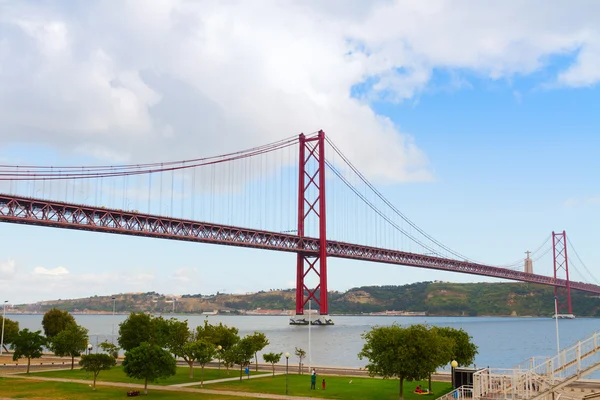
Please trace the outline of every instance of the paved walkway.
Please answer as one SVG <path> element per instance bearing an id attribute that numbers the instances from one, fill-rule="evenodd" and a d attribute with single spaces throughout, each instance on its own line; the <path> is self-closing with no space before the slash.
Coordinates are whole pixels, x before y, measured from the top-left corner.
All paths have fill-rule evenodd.
<path id="1" fill-rule="evenodd" d="M 239 375 L 238 377 L 224 378 L 204 381 L 204 385 L 224 382 L 235 381 L 240 381 Z M 198 382 L 189 382 L 188 383 L 176 384 L 167 386 L 171 387 L 183 387 L 198 386 L 201 384 Z M 272 374 L 259 374 L 257 375 L 250 375 L 248 379 L 255 379 L 267 377 L 272 377 Z M 280 373 L 276 373 L 275 376 L 282 375 L 286 374 Z M 242 380 L 247 380 L 249 376 L 245 376 Z"/>
<path id="2" fill-rule="evenodd" d="M 219 395 L 225 395 L 261 399 L 278 399 L 309 400 L 320 399 L 316 397 L 292 396 L 262 393 L 256 393 L 232 391 L 217 390 L 190 388 L 173 385 L 169 386 L 151 385 L 147 385 L 148 390 L 153 391 L 183 392 Z M 13 375 L 4 375 L 5 378 L 31 379 L 40 381 L 53 381 L 71 383 L 90 384 L 89 380 L 66 379 L 56 378 L 45 378 L 33 376 Z M 123 387 L 130 390 L 133 389 L 143 391 L 145 385 L 137 384 L 111 382 L 97 381 L 95 386 Z"/>

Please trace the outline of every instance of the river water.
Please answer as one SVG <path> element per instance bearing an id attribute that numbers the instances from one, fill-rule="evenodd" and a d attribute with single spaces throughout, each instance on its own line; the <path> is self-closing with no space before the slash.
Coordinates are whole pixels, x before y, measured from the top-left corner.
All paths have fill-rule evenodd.
<path id="1" fill-rule="evenodd" d="M 306 365 L 350 367 L 363 367 L 367 361 L 356 358 L 363 345 L 362 334 L 374 326 L 382 326 L 394 324 L 405 325 L 422 323 L 438 326 L 446 326 L 463 329 L 471 335 L 475 344 L 480 348 L 475 360 L 476 366 L 485 367 L 509 368 L 533 356 L 552 356 L 556 354 L 557 343 L 555 320 L 548 318 L 476 317 L 401 317 L 379 316 L 333 316 L 335 326 L 311 326 L 310 331 L 310 354 L 309 350 L 309 326 L 290 326 L 286 316 L 218 316 L 162 315 L 166 318 L 174 317 L 181 320 L 187 320 L 191 329 L 197 326 L 207 318 L 211 324 L 222 322 L 227 325 L 237 327 L 242 335 L 258 331 L 265 332 L 271 344 L 265 348 L 265 352 L 291 352 L 290 361 L 297 362 L 294 352 L 294 347 L 299 347 L 307 351 Z M 115 341 L 119 323 L 126 319 L 128 315 L 74 315 L 77 323 L 89 329 L 91 343 L 97 348 L 96 344 L 105 340 Z M 561 349 L 590 335 L 600 328 L 600 319 L 583 318 L 571 320 L 559 320 L 559 340 Z M 42 314 L 35 315 L 7 315 L 8 318 L 18 321 L 21 329 L 41 330 Z"/>

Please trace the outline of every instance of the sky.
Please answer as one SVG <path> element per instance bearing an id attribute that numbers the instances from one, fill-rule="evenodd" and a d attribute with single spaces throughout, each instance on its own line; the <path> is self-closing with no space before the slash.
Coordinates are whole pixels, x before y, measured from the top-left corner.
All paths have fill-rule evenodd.
<path id="1" fill-rule="evenodd" d="M 478 2 L 462 0 L 402 1 L 193 1 L 173 0 L 105 2 L 29 1 L 0 0 L 0 158 L 4 164 L 76 165 L 157 162 L 208 156 L 254 147 L 305 132 L 323 130 L 396 207 L 430 235 L 460 253 L 494 266 L 522 259 L 526 250 L 534 250 L 554 231 L 565 231 L 577 252 L 572 279 L 594 283 L 600 272 L 597 225 L 600 218 L 599 156 L 600 144 L 600 3 L 592 0 L 547 2 L 540 0 Z M 295 258 L 294 254 L 7 224 L 0 224 L 0 298 L 12 304 L 150 290 L 168 294 L 242 293 L 295 286 Z M 362 285 L 404 284 L 432 280 L 460 282 L 491 281 L 482 277 L 352 261 L 329 260 L 329 289 L 343 290 Z M 551 260 L 547 256 L 534 265 L 535 272 L 552 274 Z"/>

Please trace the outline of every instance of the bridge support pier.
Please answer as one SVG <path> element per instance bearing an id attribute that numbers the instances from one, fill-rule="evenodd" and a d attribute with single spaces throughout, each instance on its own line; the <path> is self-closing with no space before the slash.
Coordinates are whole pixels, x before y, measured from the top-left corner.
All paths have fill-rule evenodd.
<path id="1" fill-rule="evenodd" d="M 299 135 L 299 180 L 298 203 L 298 235 L 303 246 L 302 239 L 305 235 L 305 228 L 307 223 L 318 223 L 319 249 L 309 249 L 304 253 L 297 254 L 296 299 L 296 315 L 303 315 L 307 303 L 310 299 L 318 306 L 320 315 L 328 315 L 327 280 L 327 250 L 326 227 L 325 176 L 325 135 L 324 131 L 319 131 L 317 136 L 307 139 L 303 133 Z M 316 276 L 318 283 L 314 288 L 308 287 L 306 280 Z"/>
<path id="2" fill-rule="evenodd" d="M 567 250 L 567 240 L 566 233 L 564 230 L 559 233 L 552 232 L 554 275 L 554 279 L 565 279 L 566 283 L 565 287 L 554 286 L 554 293 L 557 303 L 556 312 L 560 315 L 562 311 L 566 311 L 566 315 L 573 316 L 571 297 L 571 287 L 569 278 L 569 274 Z"/>

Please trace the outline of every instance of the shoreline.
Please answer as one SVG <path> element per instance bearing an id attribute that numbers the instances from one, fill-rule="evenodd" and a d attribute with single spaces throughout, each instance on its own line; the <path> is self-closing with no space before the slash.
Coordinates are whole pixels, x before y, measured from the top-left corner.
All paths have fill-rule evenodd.
<path id="1" fill-rule="evenodd" d="M 534 316 L 494 315 L 478 315 L 474 316 L 456 315 L 419 315 L 365 314 L 329 314 L 328 317 L 376 317 L 395 318 L 399 317 L 404 318 L 424 317 L 439 318 L 515 318 L 526 319 L 547 318 L 552 319 L 555 317 L 546 315 Z M 147 312 L 147 314 L 165 316 L 202 316 L 207 317 L 211 316 L 228 317 L 285 317 L 292 318 L 297 316 L 286 314 L 244 314 L 222 313 L 215 314 L 193 313 L 153 313 Z M 72 315 L 88 315 L 101 316 L 128 315 L 134 311 L 129 312 L 98 312 L 68 312 Z M 15 316 L 24 315 L 44 315 L 46 312 L 6 312 L 7 319 L 11 315 Z M 595 319 L 600 317 L 590 316 L 575 316 L 575 319 Z"/>

